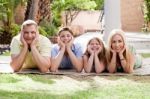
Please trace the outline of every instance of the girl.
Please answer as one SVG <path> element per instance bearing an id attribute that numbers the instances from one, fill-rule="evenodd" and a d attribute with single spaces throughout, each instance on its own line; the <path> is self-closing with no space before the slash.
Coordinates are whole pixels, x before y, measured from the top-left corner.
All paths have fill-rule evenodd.
<path id="1" fill-rule="evenodd" d="M 132 48 L 127 46 L 125 38 L 124 33 L 122 30 L 118 30 L 117 29 L 113 30 L 110 34 L 110 36 L 108 40 L 108 51 L 107 56 L 108 68 L 107 68 L 110 73 L 113 73 L 118 71 L 123 72 L 129 73 L 133 72 L 133 68 L 137 68 L 141 66 L 142 62 L 140 58 L 135 57 L 135 54 L 133 52 L 134 48 L 132 46 Z M 136 61 L 137 59 L 139 63 L 137 65 Z"/>
<path id="2" fill-rule="evenodd" d="M 73 33 L 69 28 L 65 27 L 61 29 L 60 29 L 58 33 L 58 44 L 55 44 L 52 49 L 51 54 L 51 62 L 52 62 L 51 66 L 51 70 L 52 72 L 56 72 L 59 69 L 71 69 L 75 68 L 77 70 L 75 71 L 81 72 L 83 68 L 82 51 L 82 49 L 80 45 L 78 44 L 74 44 L 73 41 L 74 40 Z"/>
<path id="3" fill-rule="evenodd" d="M 93 72 L 93 71 L 97 73 L 100 73 L 104 71 L 105 70 L 106 62 L 106 58 L 105 56 L 106 50 L 103 43 L 99 38 L 95 37 L 93 38 L 89 41 L 87 45 L 87 49 L 84 55 L 83 54 L 84 68 L 85 72 L 90 73 L 88 72 Z"/>

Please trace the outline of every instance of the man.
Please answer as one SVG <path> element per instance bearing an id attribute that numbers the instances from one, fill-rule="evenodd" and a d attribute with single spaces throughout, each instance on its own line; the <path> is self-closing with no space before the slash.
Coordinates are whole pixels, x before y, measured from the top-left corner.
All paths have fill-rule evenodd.
<path id="1" fill-rule="evenodd" d="M 35 21 L 31 20 L 28 20 L 24 22 L 21 27 L 21 32 L 16 36 L 12 39 L 11 46 L 11 58 L 12 60 L 10 64 L 14 71 L 19 71 L 23 69 L 30 68 L 37 68 L 42 72 L 47 72 L 49 70 L 51 62 L 50 61 L 50 56 L 51 44 L 48 38 L 45 37 L 39 34 L 38 27 L 37 23 Z"/>

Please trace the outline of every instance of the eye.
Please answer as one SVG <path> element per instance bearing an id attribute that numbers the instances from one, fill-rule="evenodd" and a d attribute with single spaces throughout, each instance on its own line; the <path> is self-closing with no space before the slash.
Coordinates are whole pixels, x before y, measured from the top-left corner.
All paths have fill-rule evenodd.
<path id="1" fill-rule="evenodd" d="M 90 43 L 90 45 L 95 45 L 92 43 Z"/>
<path id="2" fill-rule="evenodd" d="M 112 43 L 116 43 L 115 39 L 113 42 L 112 40 Z"/>
<path id="3" fill-rule="evenodd" d="M 72 36 L 68 34 L 67 37 L 71 37 Z"/>
<path id="4" fill-rule="evenodd" d="M 59 37 L 62 38 L 66 36 L 62 35 Z"/>
<path id="5" fill-rule="evenodd" d="M 36 34 L 36 32 L 34 31 L 30 32 L 33 34 Z"/>
<path id="6" fill-rule="evenodd" d="M 25 31 L 24 34 L 28 34 L 30 32 Z"/>
<path id="7" fill-rule="evenodd" d="M 96 45 L 100 45 L 102 44 L 96 43 Z"/>
<path id="8" fill-rule="evenodd" d="M 118 40 L 119 43 L 122 43 L 122 40 Z"/>

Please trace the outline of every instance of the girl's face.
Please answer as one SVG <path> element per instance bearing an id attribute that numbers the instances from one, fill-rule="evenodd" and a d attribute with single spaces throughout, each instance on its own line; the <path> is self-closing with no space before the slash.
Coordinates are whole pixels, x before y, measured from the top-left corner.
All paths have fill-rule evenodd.
<path id="1" fill-rule="evenodd" d="M 100 50 L 102 50 L 102 46 L 103 46 L 98 40 L 94 39 L 90 41 L 89 45 L 91 49 L 91 50 L 95 51 Z"/>
<path id="2" fill-rule="evenodd" d="M 70 42 L 73 37 L 71 33 L 68 31 L 62 31 L 59 36 L 60 36 L 60 40 L 64 43 L 66 44 L 66 43 Z"/>
<path id="3" fill-rule="evenodd" d="M 124 43 L 123 39 L 120 35 L 116 34 L 118 35 L 114 35 L 112 38 L 111 43 L 111 48 L 117 52 L 120 52 L 124 47 Z"/>

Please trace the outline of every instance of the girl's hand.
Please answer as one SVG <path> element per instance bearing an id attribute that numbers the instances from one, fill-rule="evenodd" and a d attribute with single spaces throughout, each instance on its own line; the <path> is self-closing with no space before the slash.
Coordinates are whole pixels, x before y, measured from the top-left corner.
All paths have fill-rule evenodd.
<path id="1" fill-rule="evenodd" d="M 97 54 L 98 55 L 101 51 L 102 49 L 100 45 L 95 52 L 95 54 Z"/>
<path id="2" fill-rule="evenodd" d="M 88 45 L 87 50 L 90 54 L 94 54 L 94 52 L 91 47 L 92 46 Z"/>

